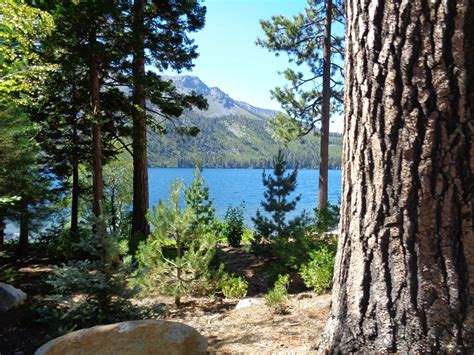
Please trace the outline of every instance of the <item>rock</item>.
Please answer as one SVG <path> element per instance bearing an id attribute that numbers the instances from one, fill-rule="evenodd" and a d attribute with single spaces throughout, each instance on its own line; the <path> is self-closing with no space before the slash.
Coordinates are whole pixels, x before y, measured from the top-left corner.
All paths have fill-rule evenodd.
<path id="1" fill-rule="evenodd" d="M 247 298 L 240 300 L 236 306 L 235 309 L 240 309 L 249 307 L 257 305 L 261 305 L 264 304 L 263 300 L 258 299 L 254 298 Z"/>
<path id="2" fill-rule="evenodd" d="M 10 309 L 18 306 L 22 304 L 28 296 L 24 292 L 8 284 L 0 282 L 0 312 L 4 312 Z"/>
<path id="3" fill-rule="evenodd" d="M 199 354 L 206 354 L 207 348 L 207 339 L 193 328 L 185 324 L 175 322 L 159 320 L 145 320 L 141 321 L 131 321 L 99 326 L 75 331 L 50 341 L 42 346 L 36 351 L 35 355 L 80 355 L 90 354 L 113 355 L 119 354 L 123 355 L 130 354 L 168 354 L 172 355 Z"/>

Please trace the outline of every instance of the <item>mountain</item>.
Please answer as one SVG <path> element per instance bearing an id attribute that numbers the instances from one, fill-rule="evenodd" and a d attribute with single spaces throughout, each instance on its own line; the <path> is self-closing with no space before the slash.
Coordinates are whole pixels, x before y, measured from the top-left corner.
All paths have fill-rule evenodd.
<path id="1" fill-rule="evenodd" d="M 202 167 L 271 167 L 273 158 L 281 147 L 287 154 L 287 160 L 291 167 L 298 163 L 301 168 L 317 168 L 319 164 L 319 137 L 312 135 L 292 143 L 286 148 L 272 138 L 273 130 L 270 120 L 275 116 L 277 111 L 255 107 L 247 103 L 235 100 L 219 88 L 215 87 L 209 87 L 196 76 L 176 76 L 167 78 L 173 81 L 179 92 L 186 93 L 194 92 L 202 95 L 208 100 L 209 110 L 187 110 L 179 121 L 191 126 L 195 125 L 200 129 L 200 133 L 195 137 L 185 137 L 174 132 L 172 126 L 166 127 L 169 133 L 165 135 L 150 134 L 149 143 L 149 166 L 170 167 L 193 167 L 195 161 L 199 161 Z M 330 166 L 334 168 L 341 167 L 342 135 L 330 135 Z"/>

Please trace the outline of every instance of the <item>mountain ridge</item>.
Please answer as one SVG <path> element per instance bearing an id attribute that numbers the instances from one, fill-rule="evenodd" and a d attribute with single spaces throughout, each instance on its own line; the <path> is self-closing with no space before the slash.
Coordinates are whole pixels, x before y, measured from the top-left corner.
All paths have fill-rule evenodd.
<path id="1" fill-rule="evenodd" d="M 273 158 L 281 148 L 287 153 L 287 160 L 290 166 L 298 165 L 302 168 L 317 168 L 319 164 L 319 137 L 315 135 L 309 135 L 285 146 L 273 139 L 273 128 L 270 121 L 275 115 L 277 111 L 254 106 L 242 101 L 235 100 L 218 87 L 209 87 L 197 77 L 187 75 L 185 76 L 169 76 L 163 78 L 173 80 L 178 92 L 188 94 L 192 92 L 203 95 L 208 101 L 209 110 L 186 110 L 179 119 L 182 124 L 199 127 L 200 133 L 195 137 L 181 136 L 175 132 L 171 123 L 166 127 L 168 134 L 164 135 L 150 134 L 149 145 L 149 165 L 155 167 L 194 167 L 196 160 L 202 167 L 213 168 L 267 168 L 273 165 Z M 330 139 L 330 158 L 329 164 L 331 168 L 339 168 L 340 164 L 342 148 L 342 136 L 331 134 Z"/>

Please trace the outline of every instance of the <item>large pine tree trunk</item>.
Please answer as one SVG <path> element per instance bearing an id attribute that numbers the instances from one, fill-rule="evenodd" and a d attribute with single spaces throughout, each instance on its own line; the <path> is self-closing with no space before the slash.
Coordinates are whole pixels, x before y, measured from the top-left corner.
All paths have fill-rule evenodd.
<path id="1" fill-rule="evenodd" d="M 433 353 L 461 351 L 472 352 L 474 339 L 473 324 L 474 280 L 473 180 L 474 164 L 473 126 L 474 108 L 474 3 L 469 0 L 434 2 L 419 1 L 349 0 L 347 6 L 344 162 L 343 173 L 342 230 L 336 263 L 331 311 L 320 346 L 321 351 L 346 353 L 353 351 Z"/>
<path id="2" fill-rule="evenodd" d="M 329 134 L 330 112 L 331 86 L 331 74 L 330 70 L 331 60 L 331 41 L 332 9 L 332 0 L 326 0 L 326 5 L 325 28 L 323 38 L 323 42 L 324 48 L 323 53 L 323 81 L 322 104 L 321 126 L 320 135 L 320 155 L 319 178 L 318 203 L 318 209 L 320 210 L 327 207 L 328 195 L 328 158 Z"/>
<path id="3" fill-rule="evenodd" d="M 93 189 L 93 204 L 92 206 L 95 219 L 95 232 L 98 237 L 102 239 L 105 235 L 105 224 L 103 216 L 103 184 L 102 161 L 101 123 L 100 122 L 101 118 L 99 117 L 100 109 L 100 100 L 99 91 L 100 87 L 99 78 L 99 66 L 98 59 L 96 55 L 97 45 L 96 33 L 92 32 L 89 37 L 89 44 L 91 52 L 91 57 L 89 67 L 90 93 L 90 106 L 93 120 L 92 125 L 92 167 Z"/>
<path id="4" fill-rule="evenodd" d="M 134 37 L 133 78 L 133 102 L 135 106 L 133 117 L 133 199 L 132 226 L 132 236 L 130 248 L 133 254 L 136 250 L 138 241 L 146 238 L 149 229 L 146 217 L 148 208 L 148 175 L 147 152 L 146 112 L 145 93 L 143 87 L 143 81 L 145 77 L 145 58 L 143 33 L 144 21 L 144 0 L 134 0 L 134 7 L 133 23 Z"/>

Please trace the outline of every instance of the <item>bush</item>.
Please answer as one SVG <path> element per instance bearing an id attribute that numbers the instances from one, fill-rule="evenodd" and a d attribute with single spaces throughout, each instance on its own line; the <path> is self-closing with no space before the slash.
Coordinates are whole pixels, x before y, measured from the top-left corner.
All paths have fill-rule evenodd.
<path id="1" fill-rule="evenodd" d="M 332 287 L 332 282 L 334 269 L 335 255 L 335 251 L 326 246 L 322 246 L 319 250 L 313 251 L 310 254 L 311 261 L 308 263 L 301 266 L 300 274 L 306 286 L 313 289 L 318 294 L 323 293 Z"/>
<path id="2" fill-rule="evenodd" d="M 339 206 L 328 203 L 327 207 L 321 210 L 315 209 L 315 231 L 319 233 L 326 233 L 331 231 L 335 229 L 339 225 L 340 211 Z"/>
<path id="3" fill-rule="evenodd" d="M 77 246 L 85 253 L 89 255 L 89 259 L 71 262 L 61 267 L 54 267 L 46 282 L 53 288 L 55 294 L 46 297 L 50 305 L 38 311 L 42 321 L 61 329 L 60 333 L 71 331 L 78 328 L 88 327 L 100 324 L 112 323 L 125 320 L 147 318 L 147 312 L 134 306 L 129 299 L 132 293 L 127 287 L 127 278 L 131 265 L 130 258 L 121 263 L 119 256 L 126 254 L 126 241 L 120 242 L 112 236 L 106 236 L 101 240 L 95 237 L 90 237 L 80 242 Z"/>
<path id="4" fill-rule="evenodd" d="M 136 257 L 139 265 L 134 281 L 144 292 L 170 295 L 175 297 L 176 306 L 180 306 L 181 297 L 193 294 L 211 293 L 217 288 L 218 280 L 210 266 L 215 255 L 217 242 L 216 232 L 209 229 L 208 225 L 204 225 L 197 220 L 194 209 L 188 208 L 180 209 L 181 183 L 175 182 L 171 189 L 171 199 L 166 202 L 161 201 L 159 205 L 150 212 L 150 222 L 153 227 L 152 232 L 146 242 L 140 244 Z"/>
<path id="5" fill-rule="evenodd" d="M 225 298 L 237 298 L 237 299 L 245 297 L 247 295 L 248 285 L 247 281 L 242 277 L 238 277 L 226 274 L 225 274 L 221 282 L 221 290 Z"/>
<path id="6" fill-rule="evenodd" d="M 243 212 L 244 206 L 242 203 L 240 206 L 232 207 L 233 206 L 228 207 L 224 220 L 224 234 L 230 246 L 235 247 L 239 247 L 245 230 Z"/>
<path id="7" fill-rule="evenodd" d="M 286 303 L 288 299 L 289 274 L 287 274 L 285 275 L 278 275 L 278 278 L 274 285 L 274 288 L 268 292 L 265 296 L 265 300 L 267 305 L 275 309 L 277 313 L 286 313 Z"/>

